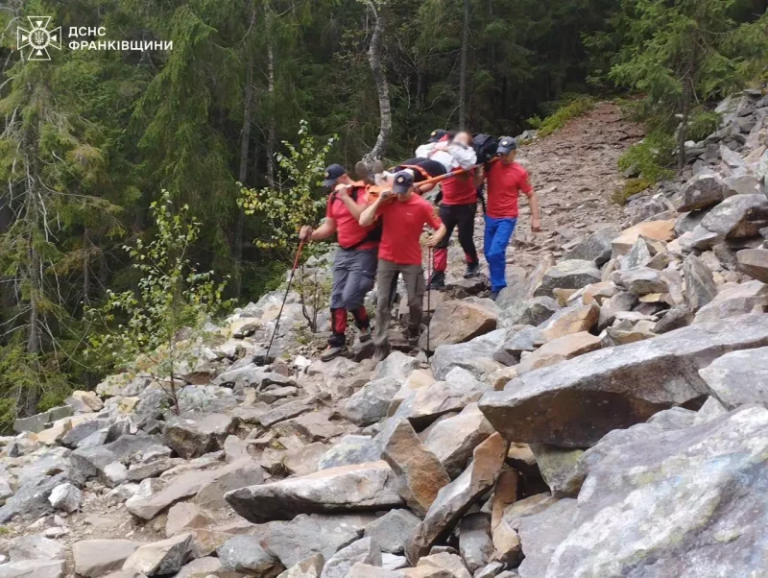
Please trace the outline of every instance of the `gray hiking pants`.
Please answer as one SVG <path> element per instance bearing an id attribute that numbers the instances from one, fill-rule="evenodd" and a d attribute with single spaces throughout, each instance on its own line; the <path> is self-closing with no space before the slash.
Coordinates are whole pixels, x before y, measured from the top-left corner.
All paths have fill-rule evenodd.
<path id="1" fill-rule="evenodd" d="M 388 261 L 380 259 L 378 263 L 377 283 L 379 288 L 378 293 L 377 308 L 375 328 L 373 339 L 374 343 L 377 347 L 388 347 L 388 331 L 391 319 L 391 308 L 390 289 L 398 274 L 402 274 L 407 290 L 409 310 L 409 337 L 415 337 L 419 335 L 423 311 L 423 298 L 425 290 L 425 282 L 422 265 L 401 265 Z"/>
<path id="2" fill-rule="evenodd" d="M 362 306 L 366 295 L 373 287 L 376 276 L 377 262 L 377 248 L 362 250 L 347 250 L 339 248 L 335 254 L 333 270 L 333 280 L 331 296 L 331 309 L 345 309 L 352 312 Z"/>

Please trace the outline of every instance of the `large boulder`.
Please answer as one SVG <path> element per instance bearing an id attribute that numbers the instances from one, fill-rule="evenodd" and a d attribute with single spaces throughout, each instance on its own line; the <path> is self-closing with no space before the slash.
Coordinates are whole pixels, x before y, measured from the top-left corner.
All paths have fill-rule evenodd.
<path id="1" fill-rule="evenodd" d="M 65 560 L 26 560 L 14 561 L 0 565 L 0 578 L 64 578 Z"/>
<path id="2" fill-rule="evenodd" d="M 430 322 L 430 348 L 433 350 L 441 345 L 463 343 L 495 329 L 498 321 L 499 310 L 495 303 L 488 299 L 467 299 L 447 301 L 438 306 Z"/>
<path id="3" fill-rule="evenodd" d="M 479 409 L 476 403 L 470 403 L 459 414 L 437 422 L 430 428 L 425 440 L 425 445 L 441 462 L 451 478 L 455 478 L 463 471 L 477 446 L 494 433 L 494 429 Z"/>
<path id="4" fill-rule="evenodd" d="M 103 576 L 112 571 L 120 570 L 126 560 L 141 544 L 130 540 L 116 539 L 96 539 L 94 540 L 83 540 L 75 543 L 73 547 L 73 555 L 76 574 L 87 578 L 96 578 Z"/>
<path id="5" fill-rule="evenodd" d="M 728 409 L 733 409 L 746 404 L 768 404 L 768 347 L 728 353 L 717 359 L 709 366 L 698 371 L 710 389 L 711 394 Z"/>
<path id="6" fill-rule="evenodd" d="M 372 463 L 327 469 L 308 475 L 265 484 L 241 488 L 227 493 L 225 499 L 237 513 L 254 523 L 290 519 L 300 513 L 340 513 L 391 508 L 402 505 L 403 501 L 397 490 L 396 476 L 388 464 L 382 461 Z"/>
<path id="7" fill-rule="evenodd" d="M 623 231 L 619 236 L 613 239 L 612 244 L 612 253 L 613 257 L 617 257 L 626 255 L 641 236 L 654 240 L 665 241 L 663 242 L 671 241 L 674 237 L 675 220 L 663 220 L 661 221 L 651 221 L 643 222 Z"/>
<path id="8" fill-rule="evenodd" d="M 106 469 L 113 464 L 119 463 L 126 467 L 132 463 L 140 463 L 142 457 L 146 455 L 159 456 L 170 455 L 171 450 L 162 443 L 162 439 L 156 436 L 138 435 L 122 435 L 114 441 L 105 445 L 90 447 L 81 447 L 73 451 L 70 458 L 73 465 L 86 477 L 98 476 L 109 485 L 115 485 Z"/>
<path id="9" fill-rule="evenodd" d="M 757 236 L 761 228 L 768 226 L 768 198 L 761 194 L 747 194 L 729 197 L 709 212 L 706 217 L 702 220 L 701 227 L 718 235 L 723 238 L 735 238 Z"/>
<path id="10" fill-rule="evenodd" d="M 582 331 L 557 338 L 547 343 L 523 359 L 516 368 L 518 376 L 539 368 L 554 365 L 571 358 L 599 349 L 601 345 L 601 339 L 585 331 Z"/>
<path id="11" fill-rule="evenodd" d="M 404 509 L 389 510 L 389 512 L 367 525 L 365 529 L 365 536 L 373 539 L 376 544 L 378 544 L 382 551 L 394 554 L 401 554 L 404 550 L 406 538 L 420 522 L 420 519 L 408 510 Z"/>
<path id="12" fill-rule="evenodd" d="M 388 428 L 387 441 L 382 450 L 382 459 L 387 462 L 398 477 L 398 490 L 408 506 L 417 514 L 424 515 L 434 501 L 439 490 L 451 481 L 439 459 L 422 444 L 418 436 L 409 422 L 404 419 L 396 420 L 392 418 L 396 423 Z"/>
<path id="13" fill-rule="evenodd" d="M 677 210 L 680 212 L 686 212 L 706 208 L 719 203 L 724 199 L 725 191 L 725 185 L 721 176 L 713 171 L 709 170 L 704 170 L 691 178 L 683 187 L 681 190 L 676 203 Z"/>
<path id="14" fill-rule="evenodd" d="M 182 458 L 191 459 L 207 453 L 219 450 L 227 436 L 235 433 L 240 420 L 230 415 L 215 413 L 187 413 L 172 419 L 165 424 L 164 436 L 167 444 Z"/>
<path id="15" fill-rule="evenodd" d="M 365 385 L 348 399 L 341 413 L 350 421 L 360 426 L 367 426 L 375 423 L 386 417 L 391 402 L 402 386 L 401 380 L 390 377 L 384 377 L 370 382 Z"/>
<path id="16" fill-rule="evenodd" d="M 529 300 L 519 302 L 502 311 L 499 317 L 499 322 L 502 327 L 509 328 L 519 325 L 528 325 L 537 326 L 544 322 L 548 319 L 560 309 L 560 305 L 552 297 L 542 296 Z"/>
<path id="17" fill-rule="evenodd" d="M 660 271 L 646 267 L 638 267 L 630 270 L 614 272 L 612 277 L 614 282 L 618 285 L 626 288 L 629 292 L 640 296 L 655 293 L 666 293 L 670 290 L 668 282 Z"/>
<path id="18" fill-rule="evenodd" d="M 355 564 L 359 563 L 377 567 L 381 565 L 382 561 L 381 551 L 379 547 L 370 537 L 365 537 L 341 549 L 329 559 L 328 559 L 323 568 L 321 578 L 345 578 L 350 570 Z"/>
<path id="19" fill-rule="evenodd" d="M 688 310 L 694 313 L 712 301 L 717 294 L 717 289 L 711 269 L 706 265 L 702 259 L 692 254 L 686 257 L 683 264 L 683 272 L 686 288 L 685 297 Z"/>
<path id="20" fill-rule="evenodd" d="M 547 272 L 535 292 L 535 296 L 551 296 L 553 290 L 557 288 L 566 289 L 579 289 L 587 285 L 600 282 L 601 278 L 600 272 L 596 267 L 594 261 L 578 260 L 562 260 Z"/>
<path id="21" fill-rule="evenodd" d="M 614 227 L 606 227 L 595 232 L 587 238 L 565 253 L 562 259 L 569 260 L 582 260 L 593 261 L 599 268 L 611 259 L 612 249 L 611 242 L 622 233 L 620 230 Z"/>
<path id="22" fill-rule="evenodd" d="M 693 323 L 696 324 L 713 322 L 753 312 L 763 312 L 768 310 L 768 285 L 756 280 L 724 288 L 716 295 L 712 301 L 703 307 L 696 313 Z"/>
<path id="23" fill-rule="evenodd" d="M 436 499 L 423 520 L 412 533 L 406 545 L 406 555 L 411 564 L 416 564 L 420 558 L 426 555 L 435 543 L 449 534 L 461 518 L 475 502 L 494 485 L 502 469 L 509 445 L 499 434 L 495 434 L 475 448 L 472 461 L 465 471 L 455 480 L 440 490 Z"/>
<path id="24" fill-rule="evenodd" d="M 768 514 L 768 470 L 765 463 L 768 452 L 768 409 L 747 407 L 700 425 L 644 438 L 613 452 L 592 468 L 579 497 L 573 528 L 554 551 L 544 574 L 549 578 L 571 578 L 578 576 L 677 576 L 684 578 L 727 576 L 758 576 L 762 574 L 768 547 L 762 539 L 763 521 Z"/>
<path id="25" fill-rule="evenodd" d="M 738 268 L 751 277 L 764 283 L 768 283 L 768 249 L 745 249 L 737 253 Z"/>
<path id="26" fill-rule="evenodd" d="M 466 369 L 479 378 L 500 368 L 501 364 L 494 360 L 494 355 L 506 340 L 507 332 L 501 328 L 476 338 L 466 343 L 451 345 L 444 345 L 437 347 L 431 361 L 434 377 L 439 380 L 445 379 L 450 371 L 456 367 Z"/>
<path id="27" fill-rule="evenodd" d="M 518 521 L 520 540 L 525 557 L 518 570 L 520 578 L 540 578 L 548 575 L 546 571 L 557 548 L 568 535 L 572 528 L 577 514 L 577 500 L 567 498 L 558 501 L 540 512 L 527 516 L 522 516 Z"/>
<path id="28" fill-rule="evenodd" d="M 589 447 L 610 431 L 645 421 L 654 413 L 673 406 L 701 401 L 709 389 L 697 372 L 727 351 L 758 348 L 768 345 L 768 315 L 748 315 L 728 319 L 724 321 L 690 326 L 650 339 L 615 348 L 596 351 L 553 366 L 533 371 L 519 377 L 508 384 L 504 391 L 485 394 L 478 405 L 494 427 L 509 439 L 527 443 L 538 442 L 564 447 L 577 448 Z"/>
<path id="29" fill-rule="evenodd" d="M 217 548 L 217 554 L 223 570 L 241 573 L 262 578 L 274 578 L 285 569 L 276 558 L 262 547 L 258 536 L 242 535 L 230 539 Z"/>
<path id="30" fill-rule="evenodd" d="M 186 533 L 161 541 L 142 545 L 129 555 L 123 565 L 123 570 L 131 570 L 142 573 L 149 577 L 166 575 L 175 573 L 192 557 L 193 539 L 193 534 Z"/>

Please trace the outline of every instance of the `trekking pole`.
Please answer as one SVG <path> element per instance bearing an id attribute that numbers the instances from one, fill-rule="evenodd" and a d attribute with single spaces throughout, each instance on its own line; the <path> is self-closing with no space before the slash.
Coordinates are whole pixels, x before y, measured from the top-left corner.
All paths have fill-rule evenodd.
<path id="1" fill-rule="evenodd" d="M 276 321 L 276 325 L 269 343 L 265 357 L 265 362 L 269 364 L 269 354 L 274 340 L 278 330 L 280 321 L 287 298 L 290 291 L 295 274 L 300 258 L 305 241 L 304 239 L 301 239 L 296 254 L 286 290 Z"/>
<path id="2" fill-rule="evenodd" d="M 428 285 L 427 290 L 427 311 L 428 315 L 427 328 L 427 342 L 426 353 L 428 359 L 429 357 L 430 353 L 430 341 L 431 309 L 431 289 Z M 433 248 L 428 246 L 428 261 L 427 266 L 428 278 L 431 284 L 432 270 Z"/>

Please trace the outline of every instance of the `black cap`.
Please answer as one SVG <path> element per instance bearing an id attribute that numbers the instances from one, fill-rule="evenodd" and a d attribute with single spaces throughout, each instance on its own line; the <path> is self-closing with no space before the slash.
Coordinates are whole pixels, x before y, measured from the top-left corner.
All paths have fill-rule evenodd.
<path id="1" fill-rule="evenodd" d="M 497 153 L 503 155 L 507 154 L 512 151 L 517 149 L 517 144 L 514 138 L 506 136 L 500 137 L 499 143 L 497 149 Z"/>
<path id="2" fill-rule="evenodd" d="M 346 169 L 342 165 L 338 164 L 333 164 L 326 168 L 324 175 L 324 179 L 322 182 L 322 186 L 326 188 L 332 188 L 336 183 L 337 179 L 347 174 Z"/>
<path id="3" fill-rule="evenodd" d="M 436 143 L 438 142 L 448 135 L 447 131 L 440 129 L 436 129 L 430 134 L 430 138 L 428 140 L 429 143 Z"/>
<path id="4" fill-rule="evenodd" d="M 394 177 L 394 182 L 392 190 L 397 194 L 407 194 L 413 184 L 413 175 L 408 171 L 401 171 L 396 173 Z"/>

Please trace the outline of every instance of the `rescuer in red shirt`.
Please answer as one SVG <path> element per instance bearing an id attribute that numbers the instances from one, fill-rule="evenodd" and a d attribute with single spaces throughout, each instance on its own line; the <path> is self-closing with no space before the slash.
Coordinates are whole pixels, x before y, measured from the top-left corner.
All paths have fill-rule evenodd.
<path id="1" fill-rule="evenodd" d="M 329 238 L 336 232 L 339 247 L 334 258 L 332 291 L 331 296 L 331 323 L 332 333 L 328 341 L 328 348 L 320 358 L 324 361 L 331 360 L 343 352 L 346 343 L 347 313 L 351 312 L 359 329 L 361 342 L 370 341 L 371 335 L 369 317 L 364 305 L 365 296 L 374 287 L 380 231 L 373 225 L 363 228 L 359 223 L 360 217 L 368 202 L 365 185 L 352 181 L 343 166 L 334 163 L 326 169 L 323 186 L 332 190 L 327 202 L 326 217 L 321 226 L 315 229 L 309 226 L 301 227 L 300 238 L 310 241 L 317 241 Z"/>
<path id="2" fill-rule="evenodd" d="M 467 267 L 464 278 L 470 278 L 479 275 L 479 260 L 474 241 L 474 229 L 478 198 L 477 191 L 483 180 L 482 169 L 472 169 L 449 178 L 441 183 L 442 197 L 439 212 L 439 216 L 446 228 L 446 234 L 436 247 L 433 256 L 433 271 L 429 287 L 433 289 L 444 289 L 446 276 L 448 248 L 453 229 L 457 226 L 460 245 L 464 251 Z M 458 132 L 454 138 L 454 143 L 470 148 L 472 147 L 472 135 L 466 132 Z"/>
<path id="3" fill-rule="evenodd" d="M 378 271 L 377 275 L 378 293 L 376 323 L 373 340 L 376 347 L 374 361 L 382 361 L 390 352 L 388 333 L 391 315 L 390 287 L 398 274 L 402 274 L 407 290 L 409 310 L 409 324 L 408 339 L 412 347 L 417 346 L 420 334 L 425 286 L 420 239 L 424 224 L 429 226 L 436 231 L 426 242 L 427 247 L 435 247 L 445 234 L 446 228 L 436 216 L 430 203 L 414 193 L 414 180 L 412 171 L 405 170 L 394 174 L 392 192 L 383 192 L 376 201 L 363 211 L 359 221 L 364 228 L 373 225 L 377 217 L 383 220 L 382 235 L 378 253 Z"/>
<path id="4" fill-rule="evenodd" d="M 491 282 L 491 298 L 495 299 L 501 290 L 507 286 L 505 273 L 507 248 L 515 229 L 518 216 L 518 198 L 521 191 L 528 197 L 532 216 L 531 228 L 535 232 L 540 231 L 540 215 L 538 199 L 531 185 L 527 171 L 515 161 L 517 150 L 517 143 L 512 137 L 501 137 L 497 150 L 499 161 L 491 163 L 486 170 L 487 202 L 485 220 L 484 253 L 489 266 Z"/>

